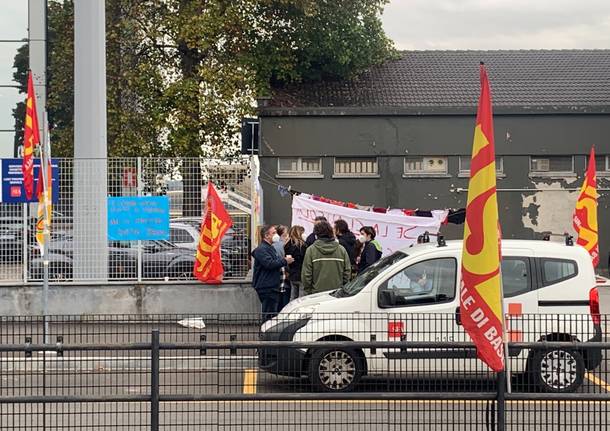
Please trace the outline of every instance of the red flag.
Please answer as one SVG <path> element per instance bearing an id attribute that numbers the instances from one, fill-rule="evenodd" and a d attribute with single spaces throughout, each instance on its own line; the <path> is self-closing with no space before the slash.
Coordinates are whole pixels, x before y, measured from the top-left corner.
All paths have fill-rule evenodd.
<path id="1" fill-rule="evenodd" d="M 573 226 L 578 236 L 577 244 L 583 246 L 591 255 L 593 266 L 596 267 L 599 263 L 598 227 L 597 208 L 596 170 L 594 149 L 592 146 L 591 150 L 586 175 L 578 198 L 573 216 Z"/>
<path id="2" fill-rule="evenodd" d="M 502 371 L 504 367 L 503 318 L 500 270 L 500 230 L 497 201 L 495 155 L 493 132 L 493 117 L 489 84 L 485 67 L 480 65 L 481 90 L 474 137 L 465 224 L 462 258 L 462 280 L 460 294 L 460 311 L 463 325 L 477 348 L 477 356 L 495 371 Z"/>
<path id="3" fill-rule="evenodd" d="M 22 169 L 26 198 L 31 201 L 33 194 L 33 185 L 34 181 L 33 176 L 33 154 L 36 147 L 40 142 L 39 130 L 37 117 L 36 104 L 32 75 L 30 70 L 28 77 L 28 89 L 26 103 L 26 112 L 24 132 L 24 147 Z"/>
<path id="4" fill-rule="evenodd" d="M 200 238 L 196 254 L 196 260 L 194 266 L 194 274 L 196 278 L 205 283 L 212 284 L 218 284 L 222 282 L 223 274 L 224 270 L 222 265 L 220 248 L 221 240 L 228 228 L 232 226 L 232 221 L 216 191 L 212 183 L 208 181 L 208 189 L 205 214 L 201 227 L 201 231 Z"/>

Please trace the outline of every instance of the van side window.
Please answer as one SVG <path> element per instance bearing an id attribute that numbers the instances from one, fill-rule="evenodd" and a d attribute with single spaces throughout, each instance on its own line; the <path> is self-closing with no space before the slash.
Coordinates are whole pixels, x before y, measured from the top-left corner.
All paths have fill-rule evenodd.
<path id="1" fill-rule="evenodd" d="M 524 257 L 503 257 L 501 264 L 502 280 L 504 297 L 511 297 L 531 291 L 531 279 L 529 259 Z"/>
<path id="2" fill-rule="evenodd" d="M 393 275 L 380 286 L 378 294 L 378 300 L 380 308 L 389 308 L 440 303 L 452 301 L 455 297 L 456 285 L 456 260 L 452 258 L 439 258 L 416 263 Z"/>
<path id="3" fill-rule="evenodd" d="M 547 286 L 567 280 L 576 276 L 578 273 L 577 265 L 575 261 L 565 259 L 543 258 L 540 259 L 543 285 Z"/>

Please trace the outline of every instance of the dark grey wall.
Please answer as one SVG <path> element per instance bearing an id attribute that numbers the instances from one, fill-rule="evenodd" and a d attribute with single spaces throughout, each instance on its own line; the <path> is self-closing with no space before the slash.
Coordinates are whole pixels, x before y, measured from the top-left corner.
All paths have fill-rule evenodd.
<path id="1" fill-rule="evenodd" d="M 466 193 L 457 190 L 466 187 L 469 179 L 458 177 L 458 155 L 470 155 L 473 136 L 474 116 L 378 116 L 360 117 L 350 116 L 316 117 L 310 116 L 275 117 L 265 116 L 261 118 L 261 180 L 265 190 L 264 207 L 266 222 L 290 223 L 290 198 L 281 198 L 274 182 L 291 185 L 294 189 L 345 201 L 391 207 L 433 209 L 465 207 Z M 505 178 L 498 179 L 500 214 L 504 237 L 510 238 L 539 238 L 543 232 L 561 233 L 571 229 L 571 216 L 581 183 L 590 146 L 594 144 L 598 154 L 610 154 L 610 115 L 507 115 L 494 117 L 496 154 L 503 157 Z M 403 178 L 403 158 L 407 155 L 436 155 L 449 156 L 449 176 L 442 178 Z M 564 178 L 536 178 L 529 175 L 529 155 L 575 155 L 575 176 Z M 277 156 L 323 156 L 323 179 L 277 178 Z M 379 156 L 379 178 L 333 178 L 333 156 Z M 602 265 L 606 268 L 610 249 L 610 191 L 610 178 L 600 176 L 597 183 L 600 190 L 599 213 Z M 461 238 L 463 226 L 449 226 L 443 229 L 449 238 Z"/>

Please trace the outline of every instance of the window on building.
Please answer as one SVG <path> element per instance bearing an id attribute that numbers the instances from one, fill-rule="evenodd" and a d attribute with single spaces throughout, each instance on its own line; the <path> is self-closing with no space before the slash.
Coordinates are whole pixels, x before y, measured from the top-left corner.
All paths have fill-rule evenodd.
<path id="1" fill-rule="evenodd" d="M 460 176 L 470 176 L 471 160 L 471 156 L 459 156 L 459 172 Z M 503 175 L 503 158 L 500 156 L 496 156 L 495 160 L 496 166 L 496 174 L 499 176 Z"/>
<path id="2" fill-rule="evenodd" d="M 562 174 L 570 174 L 574 172 L 573 157 L 571 156 L 547 156 L 543 157 L 530 157 L 530 172 L 533 174 L 543 175 Z"/>
<path id="3" fill-rule="evenodd" d="M 610 156 L 606 155 L 598 155 L 595 157 L 596 161 L 596 172 L 603 175 L 606 174 L 606 175 L 610 175 Z M 588 163 L 589 159 L 587 156 L 587 161 L 586 165 L 588 166 Z"/>
<path id="4" fill-rule="evenodd" d="M 337 157 L 334 161 L 334 176 L 339 177 L 358 177 L 379 176 L 378 161 L 376 157 L 349 158 L 343 157 Z"/>
<path id="5" fill-rule="evenodd" d="M 322 162 L 321 158 L 313 157 L 287 157 L 278 159 L 278 176 L 291 176 L 314 177 L 318 177 L 322 176 Z"/>
<path id="6" fill-rule="evenodd" d="M 447 164 L 448 166 L 448 158 L 445 156 L 412 156 L 404 158 L 404 174 L 407 175 L 446 175 L 448 171 Z"/>

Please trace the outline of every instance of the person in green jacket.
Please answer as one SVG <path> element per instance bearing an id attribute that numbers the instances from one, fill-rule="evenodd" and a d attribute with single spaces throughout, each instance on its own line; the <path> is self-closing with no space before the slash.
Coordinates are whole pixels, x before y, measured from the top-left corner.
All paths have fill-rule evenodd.
<path id="1" fill-rule="evenodd" d="M 305 292 L 309 294 L 332 290 L 336 290 L 349 281 L 351 274 L 351 265 L 348 253 L 335 239 L 331 225 L 327 221 L 322 221 L 314 226 L 314 233 L 317 239 L 306 251 L 303 263 L 301 278 Z"/>

